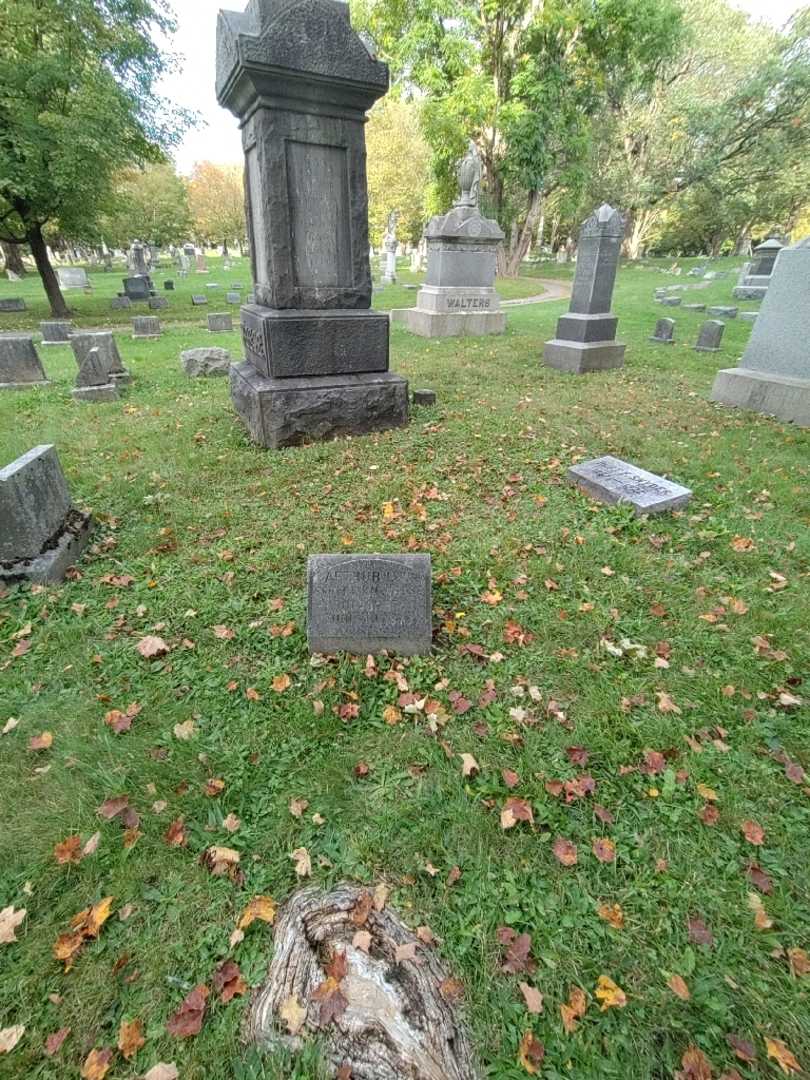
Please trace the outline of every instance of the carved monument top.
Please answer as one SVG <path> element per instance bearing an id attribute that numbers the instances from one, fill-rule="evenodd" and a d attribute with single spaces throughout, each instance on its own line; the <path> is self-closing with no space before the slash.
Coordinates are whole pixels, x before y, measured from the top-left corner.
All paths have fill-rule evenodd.
<path id="1" fill-rule="evenodd" d="M 625 224 L 621 213 L 605 202 L 583 223 L 580 234 L 581 237 L 596 235 L 623 236 Z"/>
<path id="2" fill-rule="evenodd" d="M 462 194 L 454 206 L 463 207 L 479 208 L 480 184 L 482 176 L 482 164 L 480 154 L 474 140 L 469 140 L 468 151 L 464 158 L 459 163 L 457 169 L 457 176 Z"/>

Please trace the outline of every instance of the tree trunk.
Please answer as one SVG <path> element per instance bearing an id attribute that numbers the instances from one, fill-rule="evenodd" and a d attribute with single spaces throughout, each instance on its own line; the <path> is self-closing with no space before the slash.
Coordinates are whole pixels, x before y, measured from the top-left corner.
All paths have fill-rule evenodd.
<path id="1" fill-rule="evenodd" d="M 540 192 L 536 190 L 529 193 L 529 207 L 525 218 L 522 224 L 515 222 L 512 229 L 508 251 L 501 245 L 498 256 L 499 272 L 501 276 L 513 278 L 518 276 L 522 262 L 529 250 L 536 225 L 542 212 L 543 201 Z"/>
<path id="2" fill-rule="evenodd" d="M 21 277 L 25 276 L 26 270 L 23 262 L 19 245 L 3 241 L 0 244 L 5 260 L 5 269 L 11 271 Z"/>
<path id="3" fill-rule="evenodd" d="M 47 249 L 40 225 L 34 225 L 28 231 L 27 238 L 51 308 L 51 313 L 54 318 L 68 318 L 71 313 L 63 297 L 57 276 L 49 260 Z"/>
<path id="4" fill-rule="evenodd" d="M 222 243 L 223 252 L 222 250 L 223 257 L 229 257 L 228 243 L 227 239 L 223 239 L 223 245 Z"/>

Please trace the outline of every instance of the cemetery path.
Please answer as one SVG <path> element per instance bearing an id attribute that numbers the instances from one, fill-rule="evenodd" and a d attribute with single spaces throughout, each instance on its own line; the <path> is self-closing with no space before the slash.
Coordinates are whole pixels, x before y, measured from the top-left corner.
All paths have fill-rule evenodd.
<path id="1" fill-rule="evenodd" d="M 544 288 L 544 292 L 530 297 L 503 301 L 501 307 L 511 307 L 522 306 L 558 300 L 569 300 L 571 293 L 571 288 L 569 284 L 551 279 L 538 279 L 538 283 Z"/>

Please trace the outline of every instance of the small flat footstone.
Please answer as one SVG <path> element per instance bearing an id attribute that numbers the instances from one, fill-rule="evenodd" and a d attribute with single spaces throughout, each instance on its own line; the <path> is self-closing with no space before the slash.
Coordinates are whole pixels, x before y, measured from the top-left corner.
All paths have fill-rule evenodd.
<path id="1" fill-rule="evenodd" d="M 308 637 L 310 653 L 326 653 L 347 652 L 360 655 L 376 654 L 385 651 L 404 656 L 429 654 L 432 642 L 432 593 L 431 560 L 429 555 L 325 555 L 311 555 L 308 562 Z"/>
<path id="2" fill-rule="evenodd" d="M 679 509 L 686 505 L 692 497 L 691 490 L 612 456 L 608 455 L 571 467 L 567 477 L 591 497 L 608 504 L 629 503 L 634 507 L 637 516 Z"/>
<path id="3" fill-rule="evenodd" d="M 432 406 L 436 404 L 437 400 L 437 395 L 435 391 L 424 389 L 413 391 L 413 403 L 417 406 Z"/>
<path id="4" fill-rule="evenodd" d="M 317 1038 L 334 1070 L 347 1065 L 354 1080 L 477 1080 L 481 1075 L 458 1004 L 458 983 L 447 973 L 435 945 L 422 943 L 377 893 L 344 883 L 327 894 L 315 886 L 295 892 L 280 911 L 275 925 L 273 954 L 267 978 L 255 994 L 244 1028 L 246 1039 L 266 1051 L 286 1047 L 297 1052 L 309 1038 Z M 362 933 L 366 948 L 357 941 Z"/>

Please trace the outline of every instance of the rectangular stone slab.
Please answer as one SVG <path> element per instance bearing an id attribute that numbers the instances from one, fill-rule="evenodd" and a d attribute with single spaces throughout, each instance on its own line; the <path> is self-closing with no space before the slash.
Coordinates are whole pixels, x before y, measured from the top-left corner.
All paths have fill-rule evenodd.
<path id="1" fill-rule="evenodd" d="M 61 530 L 72 502 L 54 445 L 39 445 L 0 470 L 0 564 L 33 558 L 41 552 L 45 544 Z"/>
<path id="2" fill-rule="evenodd" d="M 405 656 L 429 654 L 432 641 L 432 596 L 431 559 L 429 555 L 312 555 L 308 561 L 308 640 L 310 653 L 347 652 L 360 655 L 375 654 L 385 651 Z"/>
<path id="3" fill-rule="evenodd" d="M 634 507 L 637 516 L 662 512 L 681 508 L 687 504 L 692 496 L 691 490 L 614 457 L 609 455 L 571 467 L 568 473 L 568 478 L 593 498 L 609 504 L 628 503 Z"/>

